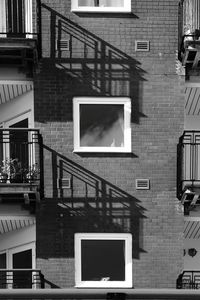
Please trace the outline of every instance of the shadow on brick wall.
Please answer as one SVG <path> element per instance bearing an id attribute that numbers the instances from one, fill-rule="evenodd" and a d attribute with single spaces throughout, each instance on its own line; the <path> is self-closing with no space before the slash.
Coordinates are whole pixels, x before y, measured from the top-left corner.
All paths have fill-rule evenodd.
<path id="1" fill-rule="evenodd" d="M 41 67 L 35 79 L 35 90 L 36 98 L 35 113 L 38 122 L 65 121 L 72 120 L 72 97 L 77 96 L 126 96 L 131 98 L 133 107 L 132 112 L 132 122 L 139 123 L 139 118 L 142 114 L 139 110 L 141 99 L 141 85 L 144 80 L 143 76 L 144 72 L 140 67 L 140 63 L 127 54 L 81 26 L 62 15 L 46 5 L 42 3 L 42 10 L 44 15 L 49 18 L 49 26 L 43 34 L 43 58 L 40 65 Z M 46 110 L 45 101 L 48 106 L 48 115 Z M 129 44 L 128 48 L 132 48 Z"/>
<path id="2" fill-rule="evenodd" d="M 145 209 L 140 205 L 140 201 L 130 194 L 69 159 L 62 155 L 45 146 L 46 151 L 50 152 L 52 157 L 53 167 L 52 172 L 53 176 L 52 180 L 53 194 L 52 198 L 45 198 L 40 205 L 37 214 L 37 238 L 38 250 L 37 257 L 42 258 L 59 257 L 74 258 L 74 233 L 79 232 L 113 232 L 120 233 L 124 232 L 132 233 L 133 239 L 133 258 L 138 259 L 141 252 L 143 252 L 142 245 L 142 236 L 143 232 L 142 228 L 143 220 L 145 217 Z"/>

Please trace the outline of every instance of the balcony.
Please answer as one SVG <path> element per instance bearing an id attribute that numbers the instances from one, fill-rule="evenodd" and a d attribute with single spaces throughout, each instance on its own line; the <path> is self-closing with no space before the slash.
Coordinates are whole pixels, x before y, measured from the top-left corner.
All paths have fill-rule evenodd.
<path id="1" fill-rule="evenodd" d="M 24 200 L 27 205 L 41 198 L 43 194 L 43 163 L 42 142 L 42 138 L 38 130 L 21 128 L 9 128 L 7 129 L 0 129 L 0 194 L 1 202 L 6 203 L 14 201 L 18 195 L 17 199 Z"/>
<path id="2" fill-rule="evenodd" d="M 0 269 L 0 289 L 28 289 L 39 289 L 44 288 L 44 277 L 40 270 L 34 269 Z"/>
<path id="3" fill-rule="evenodd" d="M 177 280 L 177 289 L 200 289 L 200 271 L 191 271 L 187 270 L 189 271 L 183 271 L 179 276 Z"/>
<path id="4" fill-rule="evenodd" d="M 25 68 L 36 65 L 41 53 L 41 21 L 40 0 L 2 0 L 0 3 L 1 18 L 0 23 L 0 65 L 14 65 Z"/>
<path id="5" fill-rule="evenodd" d="M 199 69 L 200 71 L 200 33 L 198 29 L 198 33 L 196 33 L 185 35 L 183 36 L 180 50 L 179 57 L 182 63 L 182 64 L 186 69 L 186 75 L 191 74 L 195 73 L 193 72 L 198 72 Z"/>
<path id="6" fill-rule="evenodd" d="M 179 143 L 177 147 L 177 196 L 180 200 L 184 192 L 187 188 L 194 190 L 200 190 L 200 131 L 185 131 L 179 140 Z"/>

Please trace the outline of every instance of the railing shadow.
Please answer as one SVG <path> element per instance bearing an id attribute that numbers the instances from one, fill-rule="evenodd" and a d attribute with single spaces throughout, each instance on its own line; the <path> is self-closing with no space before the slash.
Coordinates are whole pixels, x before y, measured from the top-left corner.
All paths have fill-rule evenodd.
<path id="1" fill-rule="evenodd" d="M 67 105 L 67 114 L 61 115 L 59 120 L 72 120 L 72 108 L 70 103 L 73 96 L 127 96 L 131 98 L 133 107 L 132 112 L 132 122 L 138 123 L 141 115 L 141 85 L 144 80 L 143 76 L 144 72 L 140 67 L 140 63 L 132 57 L 118 48 L 112 45 L 88 30 L 44 4 L 42 4 L 42 14 L 45 18 L 49 18 L 49 26 L 43 33 L 43 38 L 45 38 L 45 46 L 47 45 L 43 51 L 43 57 L 41 67 L 38 77 L 38 84 L 45 84 L 40 82 L 40 76 L 47 75 L 49 70 L 57 79 L 60 78 L 59 86 L 57 86 L 56 94 L 53 94 L 54 103 L 60 105 L 65 94 L 65 105 Z M 41 105 L 38 105 L 39 109 L 36 113 L 37 121 L 42 122 L 47 121 L 45 112 L 43 115 Z M 55 113 L 51 112 L 54 107 L 49 106 L 49 121 L 54 121 L 58 118 Z M 59 46 L 62 41 L 66 42 L 68 45 L 66 50 Z M 40 101 L 41 95 L 39 92 L 35 101 Z M 47 98 L 50 100 L 51 95 L 49 91 L 50 86 L 48 86 L 48 94 Z M 45 89 L 43 88 L 42 98 L 45 98 Z M 63 89 L 61 86 L 63 83 Z"/>
<path id="2" fill-rule="evenodd" d="M 130 194 L 115 185 L 83 167 L 77 163 L 49 148 L 44 145 L 44 151 L 50 153 L 52 164 L 52 197 L 44 199 L 38 212 L 41 216 L 36 220 L 43 220 L 37 222 L 38 228 L 45 225 L 44 218 L 48 218 L 52 221 L 48 223 L 47 235 L 41 239 L 37 239 L 38 243 L 46 243 L 48 246 L 48 232 L 54 232 L 55 236 L 55 242 L 51 249 L 47 247 L 40 246 L 40 257 L 47 256 L 54 256 L 74 257 L 74 232 L 127 232 L 132 233 L 133 239 L 133 257 L 137 259 L 142 251 L 142 226 L 145 215 L 145 209 L 140 205 L 140 201 Z M 42 254 L 43 248 L 45 250 Z M 66 179 L 68 184 L 66 185 Z M 57 217 L 55 218 L 55 212 Z"/>

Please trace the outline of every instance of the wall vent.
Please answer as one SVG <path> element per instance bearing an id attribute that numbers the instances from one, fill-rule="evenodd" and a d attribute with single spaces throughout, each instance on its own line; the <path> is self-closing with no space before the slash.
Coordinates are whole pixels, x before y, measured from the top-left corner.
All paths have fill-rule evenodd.
<path id="1" fill-rule="evenodd" d="M 136 40 L 135 43 L 135 51 L 149 51 L 150 49 L 150 42 L 145 40 Z"/>
<path id="2" fill-rule="evenodd" d="M 149 190 L 150 188 L 150 183 L 149 179 L 136 179 L 136 189 L 145 190 Z"/>
<path id="3" fill-rule="evenodd" d="M 61 189 L 70 189 L 71 187 L 71 178 L 61 178 L 59 179 L 58 180 L 58 188 Z"/>
<path id="4" fill-rule="evenodd" d="M 57 50 L 60 51 L 69 51 L 70 49 L 70 40 L 68 39 L 60 39 L 62 40 L 57 40 Z"/>

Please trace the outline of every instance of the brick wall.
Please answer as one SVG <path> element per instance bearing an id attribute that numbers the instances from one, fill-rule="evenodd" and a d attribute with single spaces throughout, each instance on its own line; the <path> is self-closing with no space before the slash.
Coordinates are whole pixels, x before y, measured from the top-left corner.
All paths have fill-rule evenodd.
<path id="1" fill-rule="evenodd" d="M 147 1 L 136 0 L 132 2 L 132 14 L 103 14 L 74 14 L 70 12 L 70 1 L 42 1 L 42 32 L 43 58 L 40 64 L 40 70 L 35 76 L 35 123 L 40 129 L 44 140 L 45 196 L 37 216 L 37 263 L 51 284 L 61 287 L 74 286 L 73 235 L 77 231 L 98 232 L 131 232 L 133 236 L 133 284 L 135 288 L 153 288 L 174 287 L 177 276 L 182 270 L 182 246 L 183 216 L 176 197 L 176 145 L 183 128 L 184 109 L 183 78 L 176 76 L 175 69 L 178 31 L 178 1 L 151 0 Z M 128 96 L 132 100 L 132 155 L 79 155 L 73 152 L 72 100 L 74 96 Z M 98 200 L 105 204 L 107 192 L 111 187 L 120 198 L 113 199 L 111 215 L 105 208 L 102 222 L 96 205 L 92 211 L 87 208 L 87 203 L 94 205 L 96 189 L 86 184 L 87 179 L 105 188 L 105 196 Z M 61 171 L 73 179 L 73 190 L 61 191 L 57 189 L 57 179 Z M 60 52 L 54 47 L 58 36 L 70 39 L 70 51 Z M 135 41 L 137 40 L 150 40 L 150 52 L 135 52 Z M 146 178 L 150 180 L 150 190 L 136 190 L 135 183 L 136 178 Z M 59 205 L 63 200 L 67 202 L 67 208 Z M 76 207 L 72 211 L 72 202 L 76 199 Z M 118 216 L 115 209 L 120 206 L 120 213 Z M 97 58 L 102 58 L 101 63 L 97 66 Z M 109 63 L 105 65 L 105 57 L 109 57 Z M 85 208 L 79 215 L 81 204 Z"/>

